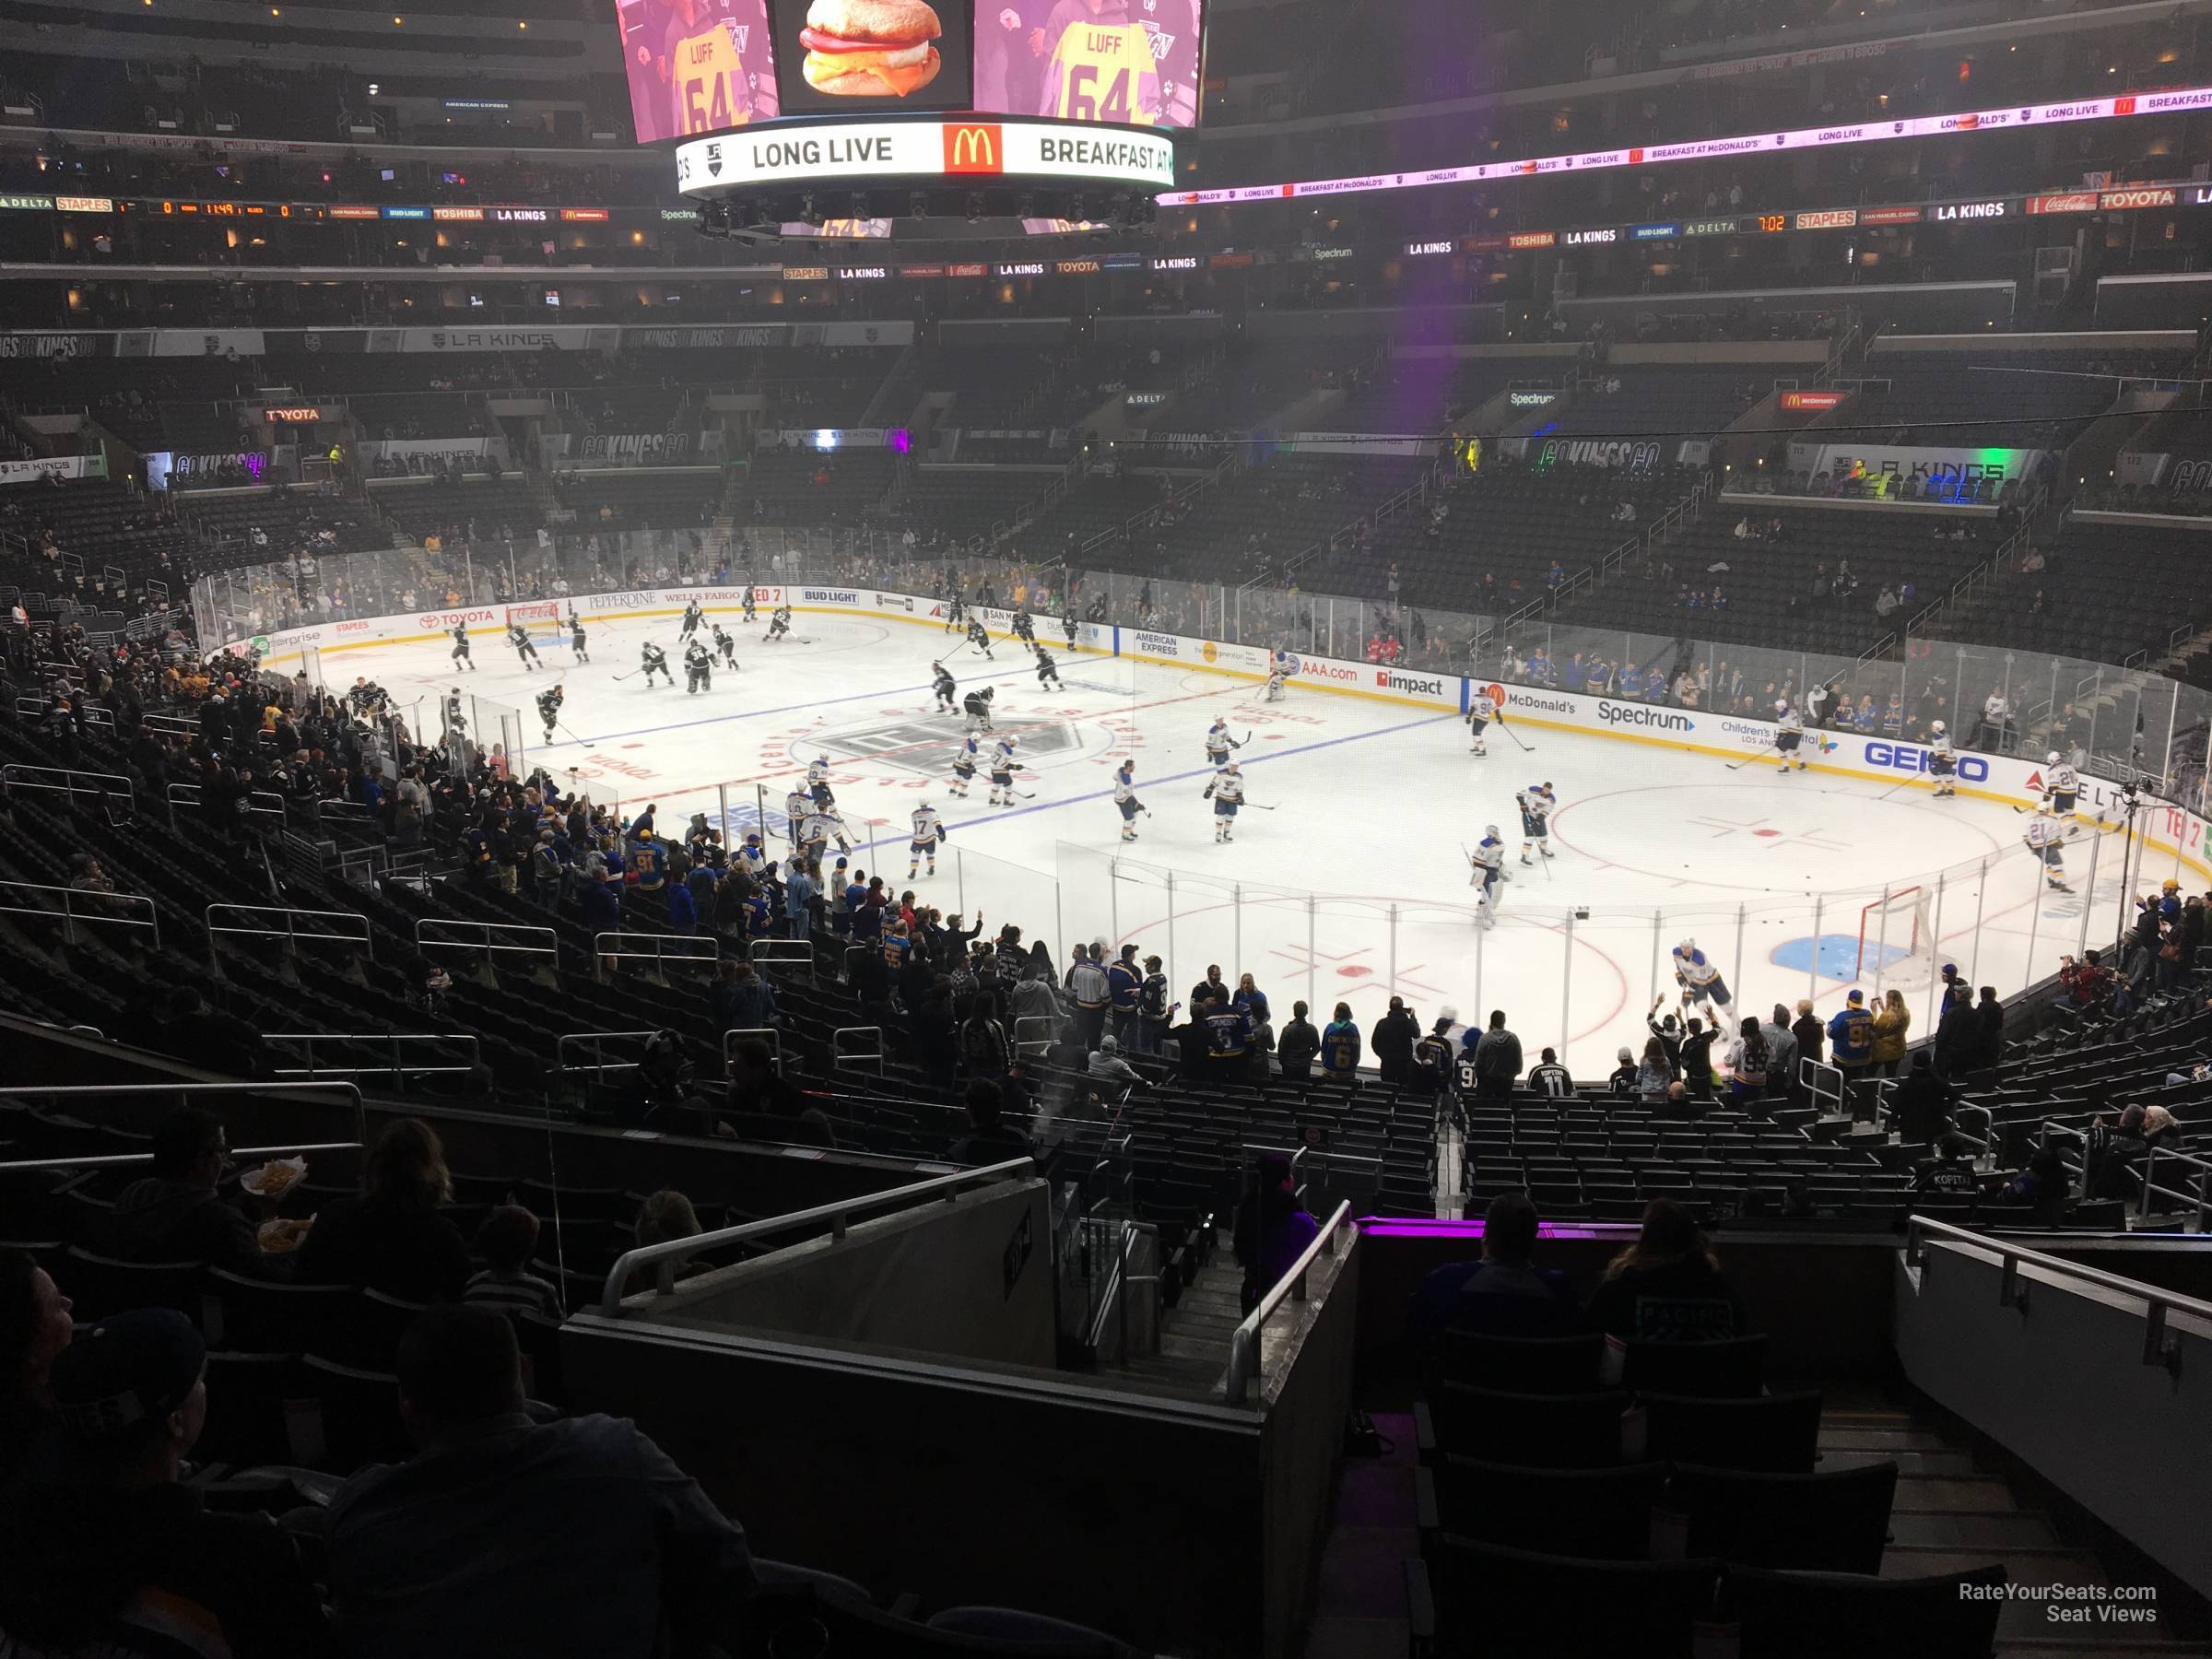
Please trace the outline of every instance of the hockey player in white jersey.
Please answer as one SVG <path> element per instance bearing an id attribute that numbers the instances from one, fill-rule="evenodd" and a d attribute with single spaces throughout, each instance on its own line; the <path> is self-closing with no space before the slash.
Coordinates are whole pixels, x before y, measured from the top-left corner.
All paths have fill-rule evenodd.
<path id="1" fill-rule="evenodd" d="M 2043 867 L 2048 890 L 2069 893 L 2073 891 L 2066 879 L 2063 848 L 2069 837 L 2069 824 L 2055 816 L 2052 805 L 2040 805 L 2023 834 L 2024 844 L 2034 853 Z"/>
<path id="2" fill-rule="evenodd" d="M 1804 734 L 1803 721 L 1799 712 L 1789 700 L 1778 700 L 1775 706 L 1777 730 L 1773 745 L 1779 756 L 1778 772 L 1788 774 L 1794 760 L 1797 771 L 1806 771 L 1806 763 L 1799 752 Z"/>
<path id="3" fill-rule="evenodd" d="M 1232 749 L 1239 748 L 1242 746 L 1230 735 L 1225 720 L 1218 717 L 1209 728 L 1204 740 L 1206 753 L 1209 763 L 1218 770 L 1226 763 Z"/>
<path id="4" fill-rule="evenodd" d="M 914 879 L 918 869 L 925 857 L 927 862 L 927 874 L 934 876 L 936 872 L 935 857 L 937 845 L 946 838 L 947 831 L 932 805 L 924 801 L 912 815 L 909 880 Z"/>
<path id="5" fill-rule="evenodd" d="M 1505 845 L 1497 825 L 1486 826 L 1484 837 L 1470 853 L 1470 884 L 1479 888 L 1477 925 L 1493 926 L 1505 877 L 1504 865 Z"/>
<path id="6" fill-rule="evenodd" d="M 786 795 L 787 826 L 794 848 L 798 850 L 802 845 L 802 830 L 805 818 L 815 810 L 811 796 L 804 787 L 794 786 Z"/>
<path id="7" fill-rule="evenodd" d="M 1243 781 L 1237 762 L 1226 759 L 1203 794 L 1214 802 L 1216 843 L 1232 842 L 1235 819 L 1243 800 Z"/>
<path id="8" fill-rule="evenodd" d="M 1012 805 L 1016 798 L 1012 775 L 1019 768 L 1014 755 L 1018 741 L 1012 734 L 998 736 L 990 762 L 991 791 L 990 803 L 995 805 Z"/>
<path id="9" fill-rule="evenodd" d="M 1137 815 L 1145 809 L 1135 794 L 1134 782 L 1134 760 L 1125 759 L 1113 775 L 1112 799 L 1122 819 L 1120 839 L 1130 842 L 1139 838 L 1135 825 Z"/>
<path id="10" fill-rule="evenodd" d="M 2053 815 L 2062 824 L 2072 818 L 2077 808 L 2080 786 L 2078 775 L 2075 768 L 2062 758 L 2060 751 L 2053 750 L 2047 752 L 2043 781 L 2044 801 Z"/>
<path id="11" fill-rule="evenodd" d="M 1555 857 L 1548 844 L 1548 819 L 1558 806 L 1552 783 L 1547 781 L 1520 791 L 1515 797 L 1523 822 L 1524 841 L 1520 862 L 1524 865 L 1532 864 L 1531 848 L 1546 858 Z"/>
<path id="12" fill-rule="evenodd" d="M 828 784 L 830 768 L 826 755 L 818 755 L 806 766 L 806 782 L 808 791 L 819 800 Z"/>
<path id="13" fill-rule="evenodd" d="M 1288 653 L 1277 649 L 1271 655 L 1266 679 L 1265 700 L 1271 702 L 1282 700 L 1286 683 L 1289 674 L 1291 659 Z"/>
<path id="14" fill-rule="evenodd" d="M 1673 969 L 1680 989 L 1683 1006 L 1699 1006 L 1716 1025 L 1728 1018 L 1733 1002 L 1730 992 L 1716 965 L 1700 949 L 1693 938 L 1685 938 L 1672 951 Z"/>
<path id="15" fill-rule="evenodd" d="M 1957 761 L 1953 744 L 1944 722 L 1937 719 L 1930 724 L 1929 752 L 1929 771 L 1934 780 L 1934 797 L 1939 799 L 1953 798 L 1956 794 Z"/>
<path id="16" fill-rule="evenodd" d="M 980 745 L 977 737 L 971 731 L 965 738 L 952 763 L 953 780 L 949 786 L 950 793 L 965 799 L 976 773 L 981 757 Z"/>
<path id="17" fill-rule="evenodd" d="M 1502 724 L 1502 716 L 1496 700 L 1488 691 L 1477 689 L 1471 692 L 1468 711 L 1465 718 L 1471 733 L 1471 753 L 1477 756 L 1487 755 L 1485 734 L 1488 724 L 1496 720 Z"/>

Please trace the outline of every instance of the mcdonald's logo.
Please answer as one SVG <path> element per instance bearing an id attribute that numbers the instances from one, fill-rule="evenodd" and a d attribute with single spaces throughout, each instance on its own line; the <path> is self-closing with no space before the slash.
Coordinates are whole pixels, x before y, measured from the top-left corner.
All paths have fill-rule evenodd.
<path id="1" fill-rule="evenodd" d="M 1004 171 L 1004 148 L 1002 130 L 998 124 L 947 124 L 943 129 L 945 171 L 949 174 L 1001 174 Z"/>

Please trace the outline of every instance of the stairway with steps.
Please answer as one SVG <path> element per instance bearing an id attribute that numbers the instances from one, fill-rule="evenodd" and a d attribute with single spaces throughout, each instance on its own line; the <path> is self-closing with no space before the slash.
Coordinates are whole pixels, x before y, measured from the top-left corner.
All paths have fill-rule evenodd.
<path id="1" fill-rule="evenodd" d="M 1240 1300 L 1241 1272 L 1229 1251 L 1218 1248 L 1200 1267 L 1163 1322 L 1159 1354 L 1136 1358 L 1126 1368 L 1133 1374 L 1218 1397 L 1222 1388 L 1231 1335 L 1241 1322 Z"/>
<path id="2" fill-rule="evenodd" d="M 2006 1478 L 1979 1464 L 1972 1451 L 1914 1413 L 1878 1397 L 1833 1403 L 1822 1415 L 1818 1468 L 1829 1472 L 1892 1460 L 1900 1467 L 1881 1572 L 1888 1578 L 1923 1577 L 2004 1563 L 2015 1585 L 2111 1585 L 2134 1582 L 2113 1576 L 2092 1550 L 2066 1538 L 2052 1514 L 2023 1501 Z M 1342 1465 L 1332 1526 L 1324 1544 L 1316 1603 L 1300 1659 L 1395 1659 L 1406 1652 L 1407 1633 L 1400 1579 L 1403 1564 L 1418 1553 L 1413 1499 L 1414 1450 L 1412 1418 L 1376 1411 L 1375 1421 L 1388 1446 L 1382 1458 Z M 2178 1640 L 2164 1620 L 2138 1626 L 2053 1623 L 2041 1599 L 2007 1602 L 1997 1627 L 1996 1659 L 2204 1659 L 2212 1647 Z"/>

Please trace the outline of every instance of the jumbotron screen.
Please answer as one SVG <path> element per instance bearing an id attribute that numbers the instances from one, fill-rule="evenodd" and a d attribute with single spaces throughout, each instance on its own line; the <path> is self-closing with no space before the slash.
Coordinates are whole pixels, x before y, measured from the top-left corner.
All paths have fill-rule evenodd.
<path id="1" fill-rule="evenodd" d="M 1199 118 L 1203 67 L 1203 0 L 616 0 L 636 132 L 641 144 L 689 138 L 784 117 L 952 111 L 1138 126 L 1193 127 Z"/>

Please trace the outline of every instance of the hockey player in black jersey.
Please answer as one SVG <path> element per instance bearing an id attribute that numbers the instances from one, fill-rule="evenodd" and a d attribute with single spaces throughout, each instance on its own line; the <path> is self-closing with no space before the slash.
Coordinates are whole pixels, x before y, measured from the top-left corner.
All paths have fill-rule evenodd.
<path id="1" fill-rule="evenodd" d="M 791 629 L 792 611 L 788 604 L 779 605 L 772 614 L 768 630 L 764 637 L 764 642 L 776 642 L 788 636 Z"/>
<path id="2" fill-rule="evenodd" d="M 689 640 L 694 633 L 700 629 L 703 620 L 703 611 L 695 598 L 688 603 L 682 618 L 679 637 L 679 644 Z"/>
<path id="3" fill-rule="evenodd" d="M 586 647 L 587 640 L 586 633 L 576 613 L 572 609 L 568 618 L 568 625 L 574 661 L 582 664 L 588 664 L 590 660 Z"/>
<path id="4" fill-rule="evenodd" d="M 744 590 L 742 604 L 742 615 L 744 622 L 750 624 L 758 621 L 756 594 L 754 586 L 748 582 Z"/>
<path id="5" fill-rule="evenodd" d="M 1037 678 L 1041 688 L 1064 689 L 1054 658 L 1043 646 L 1038 644 L 1034 649 Z"/>
<path id="6" fill-rule="evenodd" d="M 962 705 L 971 728 L 979 727 L 984 731 L 992 731 L 991 710 L 995 688 L 986 686 L 980 689 L 967 694 Z"/>
<path id="7" fill-rule="evenodd" d="M 521 623 L 509 623 L 507 629 L 508 642 L 515 649 L 519 660 L 527 671 L 534 672 L 540 659 L 537 651 L 525 628 Z"/>
<path id="8" fill-rule="evenodd" d="M 653 677 L 657 671 L 672 688 L 673 675 L 669 669 L 665 653 L 662 649 L 650 641 L 641 646 L 641 669 L 649 688 L 653 683 Z"/>
<path id="9" fill-rule="evenodd" d="M 1025 606 L 1016 610 L 1012 617 L 1011 630 L 1017 639 L 1028 645 L 1034 645 L 1035 640 L 1033 621 Z"/>
<path id="10" fill-rule="evenodd" d="M 694 637 L 685 649 L 684 659 L 687 669 L 687 691 L 689 695 L 711 689 L 712 669 L 712 659 L 706 645 Z"/>
<path id="11" fill-rule="evenodd" d="M 980 651 L 986 659 L 994 660 L 991 646 L 989 634 L 980 620 L 970 620 L 967 630 L 967 643 Z"/>
<path id="12" fill-rule="evenodd" d="M 450 630 L 455 644 L 450 660 L 474 672 L 474 665 L 471 654 L 471 646 L 465 624 L 459 624 Z"/>
<path id="13" fill-rule="evenodd" d="M 714 653 L 724 666 L 734 671 L 738 667 L 735 653 L 735 640 L 718 623 L 712 626 Z"/>
<path id="14" fill-rule="evenodd" d="M 938 707 L 943 712 L 954 712 L 958 707 L 957 685 L 953 677 L 941 663 L 933 662 L 931 665 L 933 676 L 933 688 Z"/>
<path id="15" fill-rule="evenodd" d="M 548 743 L 552 741 L 565 696 L 562 687 L 558 683 L 537 697 L 535 702 L 545 728 L 544 740 Z"/>

